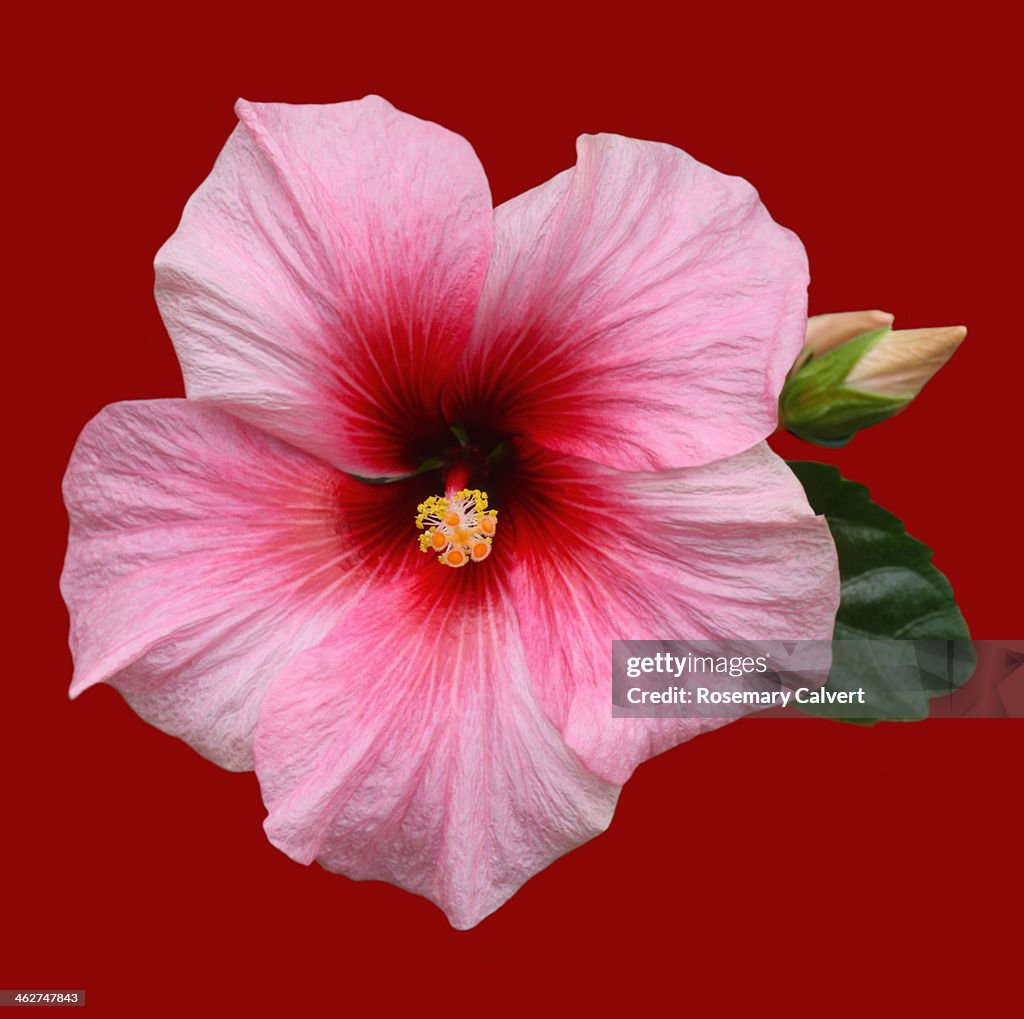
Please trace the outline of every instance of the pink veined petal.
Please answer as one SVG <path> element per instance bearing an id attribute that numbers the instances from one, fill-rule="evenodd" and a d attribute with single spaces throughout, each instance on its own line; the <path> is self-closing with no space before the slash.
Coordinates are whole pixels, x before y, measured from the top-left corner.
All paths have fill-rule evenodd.
<path id="1" fill-rule="evenodd" d="M 449 417 L 497 434 L 521 433 L 553 449 L 625 469 L 660 469 L 703 464 L 744 450 L 773 432 L 777 421 L 777 399 L 786 374 L 803 345 L 806 322 L 807 258 L 797 237 L 774 222 L 747 181 L 716 172 L 672 146 L 609 135 L 580 137 L 577 166 L 496 209 L 494 250 L 472 338 L 456 381 L 444 395 Z"/>
<path id="2" fill-rule="evenodd" d="M 655 473 L 621 473 L 581 460 L 556 460 L 537 450 L 522 463 L 520 485 L 525 495 L 510 513 L 516 544 L 512 588 L 531 675 L 547 713 L 589 769 L 609 781 L 622 784 L 640 762 L 723 722 L 709 719 L 618 719 L 611 717 L 611 640 L 830 640 L 839 599 L 838 565 L 833 541 L 825 519 L 814 515 L 793 472 L 764 444 L 707 466 Z"/>
<path id="3" fill-rule="evenodd" d="M 318 106 L 237 102 L 239 122 L 209 176 L 187 203 L 180 226 L 156 256 L 156 298 L 180 360 L 188 396 L 217 402 L 246 420 L 335 465 L 363 475 L 388 475 L 417 468 L 424 454 L 420 444 L 446 429 L 439 410 L 439 390 L 467 341 L 491 247 L 492 211 L 487 179 L 470 145 L 455 133 L 400 112 L 373 95 L 360 101 Z"/>
<path id="4" fill-rule="evenodd" d="M 100 681 L 114 685 L 145 720 L 185 740 L 206 757 L 233 771 L 251 768 L 251 741 L 257 713 L 266 687 L 294 655 L 319 641 L 374 573 L 366 558 L 384 495 L 399 486 L 373 486 L 358 482 L 218 409 L 177 399 L 110 405 L 84 428 L 63 481 L 71 528 L 61 588 L 72 618 L 71 645 L 75 663 L 72 697 Z"/>
<path id="5" fill-rule="evenodd" d="M 383 879 L 434 901 L 461 930 L 475 925 L 554 859 L 606 829 L 619 791 L 586 771 L 539 707 L 527 675 L 524 650 L 503 585 L 502 570 L 489 563 L 452 571 L 422 557 L 424 563 L 400 582 L 374 587 L 356 613 L 316 648 L 300 656 L 268 691 L 256 732 L 256 769 L 269 813 L 265 826 L 270 840 L 294 859 L 359 879 Z"/>

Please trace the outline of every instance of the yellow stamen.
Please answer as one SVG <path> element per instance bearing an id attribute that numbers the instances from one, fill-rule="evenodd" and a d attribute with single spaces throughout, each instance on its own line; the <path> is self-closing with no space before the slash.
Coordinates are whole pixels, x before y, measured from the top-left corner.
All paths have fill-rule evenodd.
<path id="1" fill-rule="evenodd" d="M 416 526 L 426 532 L 418 537 L 421 551 L 436 553 L 441 564 L 454 568 L 462 567 L 471 561 L 480 562 L 490 554 L 497 523 L 497 510 L 487 510 L 488 500 L 487 494 L 479 490 L 464 489 L 444 497 L 432 496 L 419 505 Z"/>

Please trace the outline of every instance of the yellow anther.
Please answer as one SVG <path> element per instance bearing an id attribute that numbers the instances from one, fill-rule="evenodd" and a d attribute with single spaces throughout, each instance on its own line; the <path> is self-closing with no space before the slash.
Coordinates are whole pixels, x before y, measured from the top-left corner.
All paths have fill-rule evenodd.
<path id="1" fill-rule="evenodd" d="M 418 506 L 417 527 L 426 532 L 418 537 L 421 551 L 436 553 L 441 564 L 456 568 L 464 566 L 470 561 L 479 562 L 487 558 L 491 551 L 493 538 L 496 532 L 497 510 L 487 510 L 488 498 L 486 492 L 465 489 L 447 497 L 431 496 Z"/>
<path id="2" fill-rule="evenodd" d="M 431 517 L 442 517 L 448 509 L 449 504 L 447 499 L 443 497 L 431 496 L 418 506 L 417 526 L 422 529 L 426 520 Z"/>

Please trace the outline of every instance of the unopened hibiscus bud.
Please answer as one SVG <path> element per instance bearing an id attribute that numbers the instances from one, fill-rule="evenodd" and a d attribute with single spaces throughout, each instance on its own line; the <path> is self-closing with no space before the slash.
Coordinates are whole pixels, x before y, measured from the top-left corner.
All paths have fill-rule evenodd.
<path id="1" fill-rule="evenodd" d="M 966 336 L 966 328 L 962 326 L 893 331 L 889 330 L 855 365 L 846 379 L 847 384 L 859 390 L 911 401 L 949 359 Z"/>
<path id="2" fill-rule="evenodd" d="M 821 316 L 809 320 L 806 347 L 794 365 L 780 398 L 780 415 L 785 427 L 802 438 L 821 445 L 832 446 L 845 444 L 859 429 L 885 421 L 906 407 L 952 354 L 967 334 L 963 326 L 892 331 L 892 316 L 877 310 Z"/>

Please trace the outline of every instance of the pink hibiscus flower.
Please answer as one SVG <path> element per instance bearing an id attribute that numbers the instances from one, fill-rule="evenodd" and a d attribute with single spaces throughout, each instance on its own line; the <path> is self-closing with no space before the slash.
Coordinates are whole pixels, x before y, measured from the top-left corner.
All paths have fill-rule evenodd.
<path id="1" fill-rule="evenodd" d="M 267 836 L 289 856 L 361 879 L 384 879 L 434 900 L 461 929 L 478 923 L 538 870 L 608 826 L 620 787 L 640 762 L 718 723 L 688 719 L 613 719 L 610 668 L 612 639 L 830 638 L 839 594 L 834 545 L 792 474 L 762 441 L 775 428 L 778 392 L 805 339 L 806 259 L 797 237 L 774 223 L 747 182 L 717 173 L 673 147 L 610 135 L 581 137 L 576 167 L 493 210 L 482 167 L 464 139 L 373 98 L 331 106 L 238 103 L 240 123 L 157 259 L 157 300 L 182 366 L 188 397 L 108 406 L 82 432 L 64 482 L 72 529 L 62 587 L 72 617 L 73 697 L 99 681 L 114 685 L 141 716 L 227 769 L 255 769 L 268 810 Z"/>

